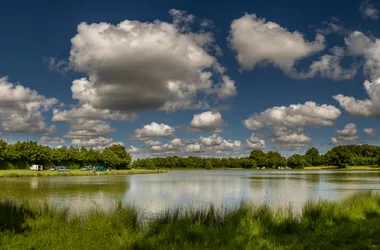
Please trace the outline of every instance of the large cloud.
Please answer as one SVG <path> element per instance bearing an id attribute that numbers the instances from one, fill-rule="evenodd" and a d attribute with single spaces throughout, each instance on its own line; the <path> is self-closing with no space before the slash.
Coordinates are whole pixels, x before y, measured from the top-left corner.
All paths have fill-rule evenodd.
<path id="1" fill-rule="evenodd" d="M 152 124 L 148 124 L 144 126 L 144 127 L 140 129 L 136 129 L 134 132 L 134 136 L 131 137 L 131 139 L 140 140 L 148 140 L 155 137 L 167 137 L 165 138 L 173 137 L 175 134 L 175 128 L 172 127 L 163 123 L 159 124 L 155 122 L 150 123 Z"/>
<path id="2" fill-rule="evenodd" d="M 336 133 L 335 137 L 333 137 L 330 139 L 330 143 L 334 145 L 340 145 L 351 144 L 358 139 L 356 125 L 352 123 L 348 123 L 342 130 L 337 130 Z"/>
<path id="3" fill-rule="evenodd" d="M 223 120 L 222 115 L 218 112 L 208 111 L 200 114 L 195 114 L 193 117 L 192 121 L 190 122 L 190 126 L 195 129 L 202 131 L 209 132 L 219 133 L 223 131 L 223 127 L 227 126 L 226 125 Z"/>
<path id="4" fill-rule="evenodd" d="M 364 72 L 369 79 L 364 82 L 364 87 L 369 97 L 368 99 L 358 100 L 351 96 L 345 96 L 341 94 L 333 96 L 347 112 L 357 116 L 372 117 L 380 117 L 380 39 L 376 38 L 369 38 L 361 32 L 357 31 L 351 33 L 345 40 L 349 51 L 354 56 L 363 56 L 365 60 L 364 67 Z"/>
<path id="5" fill-rule="evenodd" d="M 217 93 L 221 99 L 235 95 L 236 91 L 233 87 L 234 83 L 226 77 L 216 58 L 210 52 L 210 48 L 215 47 L 212 34 L 207 32 L 190 32 L 188 24 L 194 19 L 182 11 L 170 10 L 174 18 L 173 24 L 157 20 L 153 22 L 143 22 L 126 20 L 116 25 L 108 23 L 82 23 L 78 25 L 77 34 L 71 39 L 70 64 L 73 69 L 88 75 L 88 79 L 80 79 L 81 84 L 73 88 L 73 97 L 77 99 L 82 103 L 87 103 L 94 108 L 129 112 L 150 109 L 161 109 L 172 111 L 180 109 L 207 108 L 209 104 L 204 100 L 197 100 L 198 93 Z M 215 75 L 223 80 L 223 84 L 219 88 L 212 82 Z"/>
<path id="6" fill-rule="evenodd" d="M 232 22 L 229 39 L 230 45 L 237 53 L 236 57 L 241 67 L 247 70 L 252 69 L 257 65 L 261 63 L 270 63 L 280 68 L 286 73 L 291 72 L 295 63 L 301 59 L 309 56 L 324 49 L 324 35 L 317 34 L 315 41 L 311 42 L 305 40 L 302 34 L 297 31 L 291 32 L 277 24 L 258 17 L 254 14 L 246 14 L 240 18 L 236 19 Z"/>
<path id="7" fill-rule="evenodd" d="M 317 105 L 315 102 L 309 101 L 304 104 L 297 104 L 291 105 L 287 107 L 283 106 L 270 108 L 260 113 L 257 113 L 242 122 L 245 126 L 245 127 L 251 130 L 259 130 L 263 129 L 267 127 L 271 127 L 280 126 L 288 128 L 295 128 L 307 126 L 332 126 L 337 118 L 341 115 L 341 111 L 335 107 L 331 105 Z"/>
<path id="8" fill-rule="evenodd" d="M 47 134 L 54 132 L 55 128 L 54 126 L 48 126 L 45 124 L 42 112 L 49 109 L 58 102 L 55 98 L 47 98 L 39 94 L 35 91 L 20 85 L 13 84 L 9 82 L 7 77 L 0 78 L 0 120 L 1 130 L 12 133 L 24 133 Z"/>

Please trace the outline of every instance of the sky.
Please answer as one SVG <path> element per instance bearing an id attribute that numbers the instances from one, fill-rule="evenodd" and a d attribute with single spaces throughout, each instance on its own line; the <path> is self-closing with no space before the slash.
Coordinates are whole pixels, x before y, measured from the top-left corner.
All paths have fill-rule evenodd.
<path id="1" fill-rule="evenodd" d="M 163 156 L 242 157 L 254 149 L 275 150 L 287 156 L 296 153 L 303 153 L 313 145 L 323 153 L 336 145 L 365 144 L 379 145 L 377 134 L 380 112 L 380 1 L 345 1 L 344 5 L 338 2 L 326 1 L 199 1 L 65 1 L 54 4 L 50 1 L 14 1 L 2 2 L 0 21 L 0 128 L 1 138 L 9 142 L 30 140 L 53 147 L 65 145 L 100 149 L 115 144 L 122 144 L 136 158 Z"/>

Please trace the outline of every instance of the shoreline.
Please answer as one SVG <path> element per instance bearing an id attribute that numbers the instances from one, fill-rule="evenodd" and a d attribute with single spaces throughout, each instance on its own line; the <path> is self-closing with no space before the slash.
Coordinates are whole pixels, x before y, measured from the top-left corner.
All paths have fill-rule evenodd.
<path id="1" fill-rule="evenodd" d="M 317 166 L 315 167 L 306 167 L 303 169 L 273 169 L 269 168 L 263 169 L 257 169 L 253 168 L 249 169 L 239 168 L 215 168 L 211 169 L 199 168 L 174 168 L 148 169 L 134 169 L 126 170 L 98 171 L 94 174 L 93 171 L 83 171 L 78 169 L 72 170 L 69 172 L 59 172 L 47 170 L 41 171 L 36 171 L 20 169 L 10 170 L 0 170 L 0 178 L 10 178 L 33 177 L 41 177 L 64 176 L 94 176 L 101 175 L 105 176 L 112 175 L 124 175 L 147 174 L 155 174 L 168 173 L 169 171 L 198 170 L 216 171 L 219 170 L 234 170 L 239 171 L 243 170 L 272 171 L 278 170 L 279 171 L 303 171 L 301 170 L 310 171 L 324 171 L 328 170 L 343 171 L 380 171 L 380 167 L 364 166 L 354 166 L 346 168 L 341 168 L 333 166 Z"/>
<path id="2" fill-rule="evenodd" d="M 355 171 L 359 170 L 368 171 L 380 171 L 380 166 L 373 167 L 371 166 L 352 166 L 345 168 L 341 168 L 334 166 L 321 166 L 311 167 L 307 166 L 309 167 L 305 167 L 302 169 L 276 169 L 268 168 L 264 169 L 248 168 L 215 168 L 211 169 L 199 168 L 161 168 L 162 170 L 166 170 L 168 171 L 173 170 L 177 171 L 182 170 L 206 170 L 210 171 L 217 170 L 251 170 L 272 171 L 276 170 L 287 171 L 299 171 L 306 170 L 304 171 L 315 170 L 329 170 L 350 171 Z"/>
<path id="3" fill-rule="evenodd" d="M 22 170 L 0 170 L 0 178 L 12 178 L 33 177 L 41 177 L 64 176 L 96 176 L 100 175 L 104 176 L 123 175 L 146 174 L 154 174 L 167 173 L 168 171 L 164 169 L 151 170 L 147 169 L 129 169 L 131 170 L 126 170 L 98 171 L 94 174 L 93 171 L 71 170 L 68 172 L 59 172 L 47 170 L 42 171 Z"/>

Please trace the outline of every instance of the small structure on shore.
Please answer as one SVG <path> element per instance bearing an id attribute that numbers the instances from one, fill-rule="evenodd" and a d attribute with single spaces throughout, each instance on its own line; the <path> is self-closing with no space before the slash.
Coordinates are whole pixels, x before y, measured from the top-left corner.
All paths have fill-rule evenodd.
<path id="1" fill-rule="evenodd" d="M 42 171 L 43 169 L 43 165 L 39 165 L 35 164 L 31 166 L 30 169 L 30 170 L 35 171 Z"/>

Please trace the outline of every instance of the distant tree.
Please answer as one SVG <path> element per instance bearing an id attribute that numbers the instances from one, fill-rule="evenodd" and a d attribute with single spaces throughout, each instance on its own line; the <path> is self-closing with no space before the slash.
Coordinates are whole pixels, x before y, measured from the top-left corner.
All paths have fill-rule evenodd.
<path id="1" fill-rule="evenodd" d="M 257 165 L 257 166 L 261 167 L 266 166 L 268 165 L 268 161 L 266 155 L 263 151 L 259 150 L 253 150 L 250 154 L 249 158 L 255 161 Z"/>
<path id="2" fill-rule="evenodd" d="M 210 160 L 206 160 L 205 163 L 205 168 L 210 170 L 211 168 L 212 170 L 213 166 Z"/>
<path id="3" fill-rule="evenodd" d="M 286 165 L 286 158 L 281 155 L 280 153 L 272 151 L 271 151 L 266 154 L 268 165 L 267 163 L 267 167 L 273 168 L 277 168 L 278 166 L 282 166 Z"/>
<path id="4" fill-rule="evenodd" d="M 300 155 L 299 154 L 295 154 L 291 156 L 287 159 L 287 164 L 289 167 L 296 168 L 300 168 L 298 169 L 304 168 L 304 167 L 307 163 L 305 159 Z"/>
<path id="5" fill-rule="evenodd" d="M 109 147 L 107 149 L 113 152 L 120 160 L 120 162 L 118 166 L 116 166 L 117 168 L 124 169 L 128 168 L 131 163 L 132 159 L 129 153 L 128 153 L 123 145 L 116 144 Z"/>
<path id="6" fill-rule="evenodd" d="M 313 166 L 318 166 L 322 164 L 322 160 L 318 150 L 314 147 L 313 147 L 309 149 L 308 149 L 304 157 L 306 161 L 312 165 Z"/>
<path id="7" fill-rule="evenodd" d="M 346 166 L 353 165 L 354 163 L 354 154 L 352 149 L 354 149 L 352 146 L 350 151 L 350 147 L 344 146 L 337 146 L 339 147 L 335 147 L 327 152 L 324 156 L 325 160 L 330 164 L 328 165 L 337 166 L 341 168 L 345 168 Z"/>
<path id="8" fill-rule="evenodd" d="M 242 168 L 248 169 L 252 168 L 256 168 L 256 164 L 257 165 L 255 161 L 252 159 L 247 158 L 244 158 L 240 159 L 240 164 Z"/>
<path id="9" fill-rule="evenodd" d="M 142 168 L 147 169 L 155 169 L 156 167 L 152 159 L 146 158 L 148 159 L 146 159 L 143 161 Z"/>

